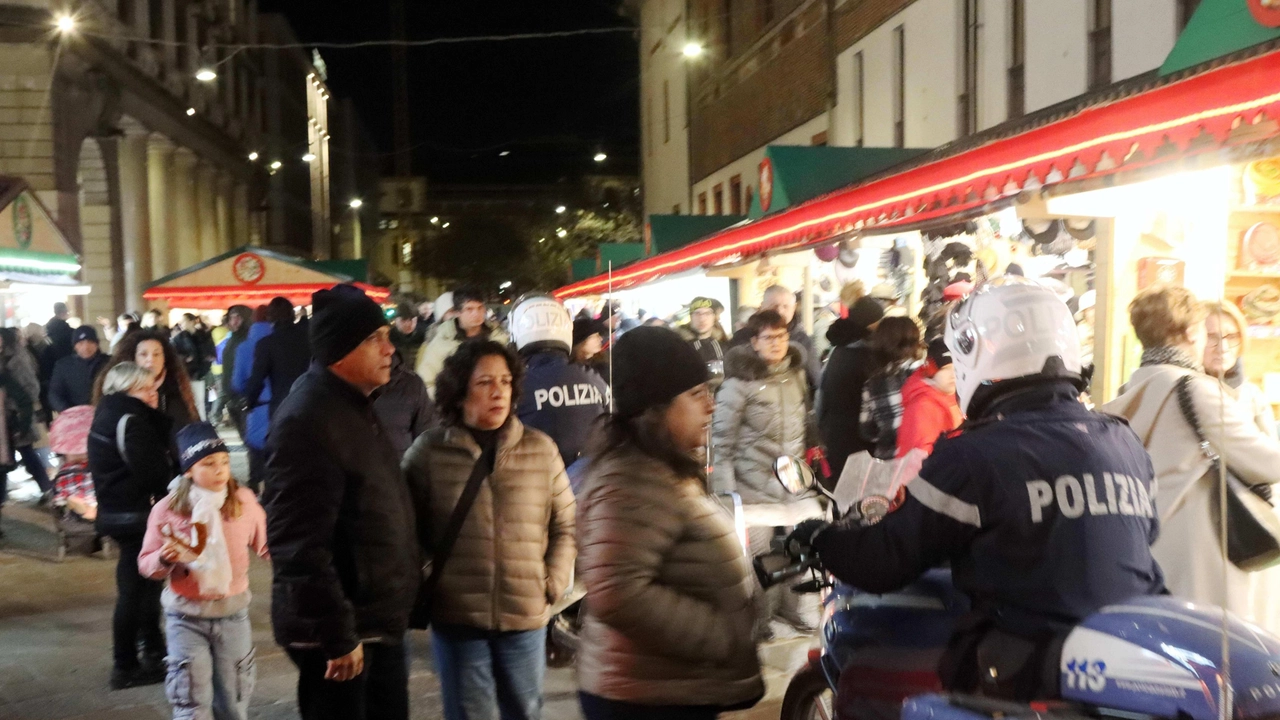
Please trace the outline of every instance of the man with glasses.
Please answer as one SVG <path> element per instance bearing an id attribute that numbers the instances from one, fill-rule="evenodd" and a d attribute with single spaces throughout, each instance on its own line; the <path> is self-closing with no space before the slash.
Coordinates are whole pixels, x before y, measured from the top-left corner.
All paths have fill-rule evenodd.
<path id="1" fill-rule="evenodd" d="M 724 370 L 724 356 L 728 348 L 728 337 L 720 321 L 724 307 L 718 300 L 705 297 L 695 297 L 690 304 L 690 321 L 688 325 L 679 326 L 677 330 L 693 347 L 700 357 L 707 365 L 712 377 L 711 382 L 717 386 L 723 378 Z"/>

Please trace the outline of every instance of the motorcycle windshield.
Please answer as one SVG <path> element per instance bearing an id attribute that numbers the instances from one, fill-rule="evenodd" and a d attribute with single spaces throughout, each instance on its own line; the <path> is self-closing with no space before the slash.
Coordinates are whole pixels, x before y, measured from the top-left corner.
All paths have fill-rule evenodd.
<path id="1" fill-rule="evenodd" d="M 833 493 L 837 505 L 842 515 L 854 504 L 867 497 L 878 496 L 892 499 L 918 475 L 927 453 L 919 448 L 902 457 L 889 461 L 876 459 L 867 452 L 862 452 L 849 456 Z"/>

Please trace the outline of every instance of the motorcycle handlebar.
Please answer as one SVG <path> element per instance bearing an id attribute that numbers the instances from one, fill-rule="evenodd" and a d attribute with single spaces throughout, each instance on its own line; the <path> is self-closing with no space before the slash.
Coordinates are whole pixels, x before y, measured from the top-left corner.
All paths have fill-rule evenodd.
<path id="1" fill-rule="evenodd" d="M 761 585 L 764 589 L 768 589 L 799 576 L 812 569 L 818 567 L 818 560 L 816 556 L 803 557 L 795 562 L 773 570 L 769 569 L 764 561 L 767 556 L 759 556 L 753 562 L 754 568 Z"/>

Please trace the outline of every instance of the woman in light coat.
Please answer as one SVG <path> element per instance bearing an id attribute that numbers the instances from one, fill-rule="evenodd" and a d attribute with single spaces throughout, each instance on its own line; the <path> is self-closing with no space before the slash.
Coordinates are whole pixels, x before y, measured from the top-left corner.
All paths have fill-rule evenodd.
<path id="1" fill-rule="evenodd" d="M 1165 575 L 1167 588 L 1175 595 L 1200 603 L 1223 606 L 1243 616 L 1249 616 L 1249 575 L 1229 562 L 1221 549 L 1214 499 L 1218 490 L 1216 476 L 1207 476 L 1211 462 L 1204 456 L 1191 426 L 1183 419 L 1174 388 L 1181 377 L 1191 376 L 1189 391 L 1197 419 L 1214 452 L 1220 454 L 1234 473 L 1246 484 L 1265 484 L 1280 480 L 1280 442 L 1260 432 L 1253 418 L 1244 413 L 1227 387 L 1200 371 L 1205 349 L 1205 308 L 1186 288 L 1165 286 L 1142 291 L 1129 305 L 1131 323 L 1144 349 L 1141 367 L 1133 374 L 1120 397 L 1100 409 L 1125 417 L 1150 453 L 1157 481 L 1157 503 L 1161 522 L 1160 535 L 1152 550 Z"/>

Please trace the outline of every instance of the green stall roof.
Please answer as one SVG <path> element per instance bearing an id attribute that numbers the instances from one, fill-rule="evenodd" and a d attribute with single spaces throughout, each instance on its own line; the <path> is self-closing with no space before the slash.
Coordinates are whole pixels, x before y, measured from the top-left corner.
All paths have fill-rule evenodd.
<path id="1" fill-rule="evenodd" d="M 747 219 L 747 216 L 703 215 L 649 215 L 650 255 L 655 255 L 682 247 Z"/>
<path id="2" fill-rule="evenodd" d="M 624 265 L 645 258 L 644 243 L 603 243 L 598 246 L 599 254 L 599 267 L 602 272 L 607 271 L 611 263 L 613 268 L 616 269 Z"/>
<path id="3" fill-rule="evenodd" d="M 760 188 L 754 192 L 749 217 L 753 220 L 858 182 L 930 151 L 930 149 L 910 148 L 799 146 L 768 146 L 765 157 L 773 164 L 772 199 L 768 212 L 761 207 Z"/>
<path id="4" fill-rule="evenodd" d="M 1160 76 L 1169 75 L 1226 55 L 1266 42 L 1280 38 L 1280 28 L 1265 26 L 1256 20 L 1249 9 L 1247 0 L 1203 0 L 1182 33 L 1160 69 Z"/>
<path id="5" fill-rule="evenodd" d="M 598 272 L 598 264 L 596 258 L 580 258 L 571 260 L 571 271 L 573 282 L 578 282 L 595 276 Z"/>

